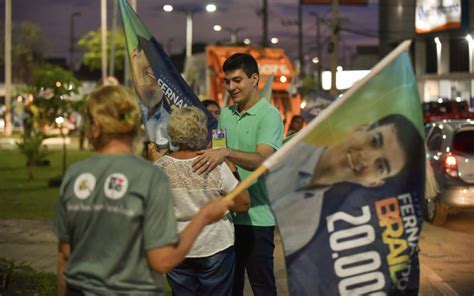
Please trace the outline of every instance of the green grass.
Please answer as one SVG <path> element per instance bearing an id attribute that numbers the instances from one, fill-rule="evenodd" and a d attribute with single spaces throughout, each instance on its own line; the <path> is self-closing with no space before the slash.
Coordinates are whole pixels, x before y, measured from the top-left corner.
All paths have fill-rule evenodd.
<path id="1" fill-rule="evenodd" d="M 25 157 L 16 149 L 11 150 L 0 150 L 0 219 L 25 219 L 48 220 L 52 219 L 59 193 L 59 188 L 54 188 L 48 187 L 48 180 L 62 174 L 62 150 L 51 150 L 47 157 L 50 162 L 50 166 L 33 168 L 34 180 L 28 180 L 28 175 Z M 92 155 L 90 151 L 68 150 L 68 165 Z"/>
<path id="2" fill-rule="evenodd" d="M 0 295 L 20 296 L 27 295 L 47 296 L 56 294 L 56 275 L 53 273 L 35 271 L 33 268 L 26 264 L 15 262 L 14 260 L 2 258 L 0 256 L 0 278 L 4 278 L 7 279 L 6 283 L 0 283 Z"/>

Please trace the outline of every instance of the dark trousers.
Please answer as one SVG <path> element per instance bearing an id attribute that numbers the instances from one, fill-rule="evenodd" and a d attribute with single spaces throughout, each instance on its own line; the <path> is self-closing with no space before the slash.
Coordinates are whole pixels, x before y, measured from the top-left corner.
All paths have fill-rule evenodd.
<path id="1" fill-rule="evenodd" d="M 274 261 L 274 231 L 275 227 L 265 227 L 242 225 L 234 225 L 235 229 L 235 245 L 236 263 L 234 281 L 233 296 L 239 296 L 243 295 L 245 279 L 245 270 L 247 273 L 254 295 L 258 296 L 263 295 L 267 296 L 276 295 L 276 288 L 273 263 Z"/>
<path id="2" fill-rule="evenodd" d="M 208 257 L 198 258 L 187 258 L 179 265 L 167 274 L 168 281 L 172 290 L 172 294 L 177 296 L 196 295 L 202 296 L 209 295 L 214 295 L 218 296 L 231 295 L 234 272 L 235 255 L 233 246 Z"/>
<path id="3" fill-rule="evenodd" d="M 67 285 L 66 296 L 84 296 L 85 294 L 80 290 L 70 286 L 71 285 Z"/>

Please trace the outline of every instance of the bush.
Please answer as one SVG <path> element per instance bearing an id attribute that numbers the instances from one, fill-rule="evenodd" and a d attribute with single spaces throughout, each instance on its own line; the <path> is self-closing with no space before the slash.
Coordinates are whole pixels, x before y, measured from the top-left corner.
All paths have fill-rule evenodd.
<path id="1" fill-rule="evenodd" d="M 29 169 L 28 171 L 30 180 L 33 178 L 32 166 L 44 166 L 50 163 L 45 159 L 47 155 L 48 151 L 46 146 L 41 143 L 48 137 L 37 130 L 33 130 L 28 136 L 24 133 L 22 142 L 17 142 L 16 144 L 20 151 L 26 158 L 26 164 Z"/>
<path id="2" fill-rule="evenodd" d="M 56 295 L 56 276 L 54 273 L 38 272 L 23 262 L 17 263 L 13 260 L 0 258 L 0 295 L 10 296 L 31 295 L 43 296 Z"/>

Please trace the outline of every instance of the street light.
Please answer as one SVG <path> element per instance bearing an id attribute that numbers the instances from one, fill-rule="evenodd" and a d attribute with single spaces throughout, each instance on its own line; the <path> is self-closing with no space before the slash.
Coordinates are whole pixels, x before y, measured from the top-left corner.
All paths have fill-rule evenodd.
<path id="1" fill-rule="evenodd" d="M 270 40 L 272 44 L 276 44 L 279 43 L 279 38 L 275 37 L 272 37 L 271 40 Z"/>
<path id="2" fill-rule="evenodd" d="M 225 31 L 230 33 L 230 43 L 233 44 L 237 43 L 237 34 L 241 31 L 245 29 L 244 27 L 233 28 L 227 27 L 223 27 L 219 25 L 214 25 L 213 28 L 214 31 L 218 32 L 222 30 L 226 30 Z"/>
<path id="3" fill-rule="evenodd" d="M 212 4 L 207 4 L 206 7 L 206 11 L 209 12 L 215 12 L 217 8 L 217 6 L 216 5 L 211 3 Z"/>
<path id="4" fill-rule="evenodd" d="M 192 53 L 192 30 L 193 22 L 192 18 L 194 13 L 202 10 L 196 7 L 192 8 L 187 8 L 183 6 L 178 7 L 174 7 L 170 4 L 166 4 L 162 7 L 164 11 L 169 13 L 175 10 L 179 12 L 185 13 L 186 17 L 186 58 L 191 57 Z M 217 11 L 217 5 L 210 3 L 205 6 L 205 10 L 210 13 Z"/>

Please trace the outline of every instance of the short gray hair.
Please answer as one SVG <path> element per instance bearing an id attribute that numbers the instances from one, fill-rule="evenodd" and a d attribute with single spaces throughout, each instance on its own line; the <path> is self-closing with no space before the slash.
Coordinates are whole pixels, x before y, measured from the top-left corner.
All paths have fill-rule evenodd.
<path id="1" fill-rule="evenodd" d="M 207 118 L 203 111 L 196 107 L 184 107 L 182 108 L 176 109 L 171 113 L 168 124 L 167 129 L 172 145 L 179 148 L 179 150 L 199 150 L 205 148 L 208 133 L 207 124 Z"/>

